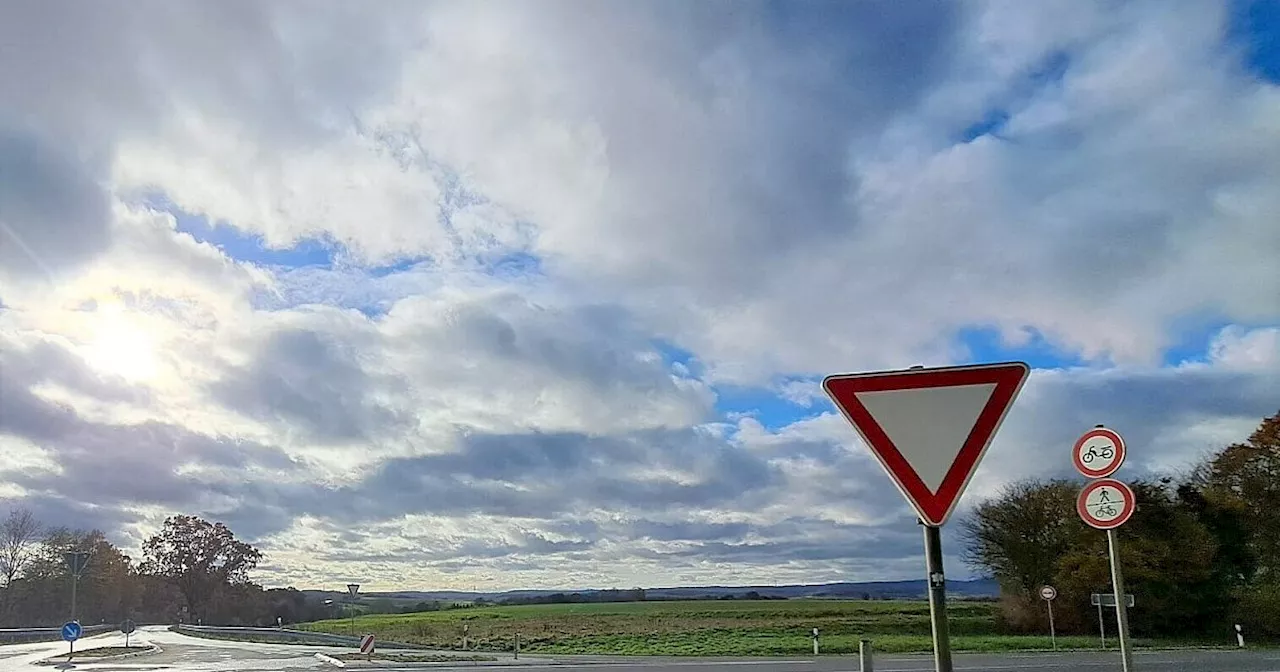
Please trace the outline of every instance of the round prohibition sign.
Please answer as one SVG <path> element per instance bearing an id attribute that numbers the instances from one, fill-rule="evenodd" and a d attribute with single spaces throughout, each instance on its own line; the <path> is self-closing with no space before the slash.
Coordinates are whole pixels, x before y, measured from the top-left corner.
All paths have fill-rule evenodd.
<path id="1" fill-rule="evenodd" d="M 1057 591 L 1053 586 L 1045 585 L 1040 588 L 1039 594 L 1043 600 L 1051 601 L 1057 597 Z"/>
<path id="2" fill-rule="evenodd" d="M 1073 446 L 1072 457 L 1074 465 L 1078 472 L 1088 478 L 1103 478 L 1109 476 L 1121 467 L 1126 457 L 1126 447 L 1122 437 L 1116 431 L 1102 427 L 1097 427 L 1087 432 L 1079 438 Z"/>
<path id="3" fill-rule="evenodd" d="M 1097 529 L 1106 530 L 1117 528 L 1129 520 L 1135 510 L 1136 498 L 1131 488 L 1126 484 L 1115 479 L 1105 478 L 1088 483 L 1080 492 L 1077 501 L 1077 512 L 1085 523 Z"/>

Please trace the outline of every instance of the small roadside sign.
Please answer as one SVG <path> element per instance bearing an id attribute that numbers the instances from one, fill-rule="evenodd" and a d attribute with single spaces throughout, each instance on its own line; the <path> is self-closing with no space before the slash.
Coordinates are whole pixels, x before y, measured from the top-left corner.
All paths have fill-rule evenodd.
<path id="1" fill-rule="evenodd" d="M 360 584 L 351 583 L 346 586 L 348 590 L 350 597 L 354 598 L 357 594 L 360 588 Z"/>
<path id="2" fill-rule="evenodd" d="M 1078 472 L 1088 478 L 1095 479 L 1109 476 L 1119 469 L 1126 457 L 1126 446 L 1121 436 L 1113 430 L 1099 426 L 1087 432 L 1078 439 L 1073 446 L 1072 456 L 1074 465 Z"/>
<path id="3" fill-rule="evenodd" d="M 1052 602 L 1058 595 L 1055 587 L 1048 585 L 1044 585 L 1038 591 L 1041 598 L 1045 601 L 1048 612 L 1048 616 L 1051 640 L 1053 650 L 1057 651 L 1056 638 L 1056 629 L 1054 619 Z"/>
<path id="4" fill-rule="evenodd" d="M 1029 366 L 1021 362 L 831 375 L 822 381 L 824 390 L 854 428 L 926 526 L 942 526 L 949 517 L 1029 374 Z"/>
<path id="5" fill-rule="evenodd" d="M 1136 497 L 1127 484 L 1115 479 L 1103 478 L 1088 483 L 1080 492 L 1077 499 L 1077 512 L 1086 524 L 1099 530 L 1112 530 L 1126 523 L 1134 512 Z"/>
<path id="6" fill-rule="evenodd" d="M 375 652 L 375 638 L 373 634 L 366 634 L 361 637 L 359 647 L 359 653 L 371 655 Z"/>
<path id="7" fill-rule="evenodd" d="M 64 641 L 73 642 L 79 639 L 82 634 L 82 626 L 76 621 L 70 621 L 63 624 L 61 628 L 61 636 Z"/>
<path id="8" fill-rule="evenodd" d="M 134 621 L 130 619 L 125 619 L 120 626 L 120 631 L 125 634 L 125 643 L 126 649 L 129 645 L 130 634 L 136 631 L 136 625 Z"/>
<path id="9" fill-rule="evenodd" d="M 1093 593 L 1091 596 L 1091 606 L 1116 607 L 1116 599 L 1114 593 Z M 1126 594 L 1126 606 L 1132 609 L 1135 605 L 1135 598 L 1133 594 Z"/>

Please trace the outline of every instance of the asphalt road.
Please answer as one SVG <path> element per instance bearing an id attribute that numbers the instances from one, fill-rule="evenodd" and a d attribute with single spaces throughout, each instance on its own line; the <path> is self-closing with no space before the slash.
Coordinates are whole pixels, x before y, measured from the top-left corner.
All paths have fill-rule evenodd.
<path id="1" fill-rule="evenodd" d="M 187 637 L 161 628 L 145 628 L 131 637 L 131 643 L 154 643 L 163 650 L 159 653 L 115 661 L 79 662 L 69 666 L 34 667 L 29 664 L 67 651 L 63 642 L 0 646 L 0 672 L 69 669 L 91 672 L 284 672 L 337 669 L 314 655 L 351 651 L 334 647 L 244 643 Z M 499 663 L 434 665 L 428 669 L 479 672 L 478 667 L 500 670 L 561 670 L 577 672 L 857 672 L 857 656 L 777 659 L 592 659 L 567 657 L 549 658 L 522 656 L 518 662 L 507 658 Z M 1137 653 L 1134 668 L 1136 672 L 1280 672 L 1280 650 L 1214 651 L 1185 650 Z M 1118 653 L 1085 652 L 1052 654 L 955 654 L 955 670 L 1006 672 L 1106 672 L 1121 669 Z M 932 657 L 884 654 L 875 658 L 875 672 L 932 672 Z M 116 633 L 87 638 L 77 643 L 77 649 L 124 644 L 124 636 Z M 424 670 L 423 666 L 391 665 L 376 667 L 381 670 Z"/>

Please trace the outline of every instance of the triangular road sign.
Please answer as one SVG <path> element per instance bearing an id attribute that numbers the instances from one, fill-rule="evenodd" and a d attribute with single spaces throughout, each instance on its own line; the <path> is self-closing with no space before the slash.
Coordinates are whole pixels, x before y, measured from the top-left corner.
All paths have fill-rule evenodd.
<path id="1" fill-rule="evenodd" d="M 1027 364 L 1019 362 L 832 375 L 823 380 L 823 389 L 851 423 L 926 525 L 940 526 L 947 520 L 1030 372 Z"/>

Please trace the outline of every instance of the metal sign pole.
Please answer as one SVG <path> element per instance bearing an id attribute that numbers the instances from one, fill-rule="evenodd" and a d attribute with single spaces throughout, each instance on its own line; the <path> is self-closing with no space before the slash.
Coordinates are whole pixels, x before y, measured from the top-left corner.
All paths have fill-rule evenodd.
<path id="1" fill-rule="evenodd" d="M 1101 600 L 1099 600 L 1097 604 L 1098 608 L 1098 613 L 1100 628 L 1101 647 L 1105 652 L 1106 648 L 1105 627 L 1105 623 Z"/>
<path id="2" fill-rule="evenodd" d="M 1115 594 L 1118 636 L 1122 659 L 1123 671 L 1128 672 L 1132 669 L 1132 654 L 1128 637 L 1127 603 L 1119 552 L 1119 543 L 1114 530 L 1110 528 L 1107 532 L 1113 587 Z"/>
<path id="3" fill-rule="evenodd" d="M 1048 600 L 1046 603 L 1048 608 L 1048 613 L 1050 630 L 1052 647 L 1054 651 L 1057 651 L 1056 640 L 1056 635 L 1052 605 L 1052 600 Z"/>
<path id="4" fill-rule="evenodd" d="M 953 667 L 949 639 L 949 632 L 946 608 L 945 575 L 943 568 L 943 559 L 939 526 L 924 525 L 924 535 L 929 596 L 936 672 L 953 672 Z"/>

